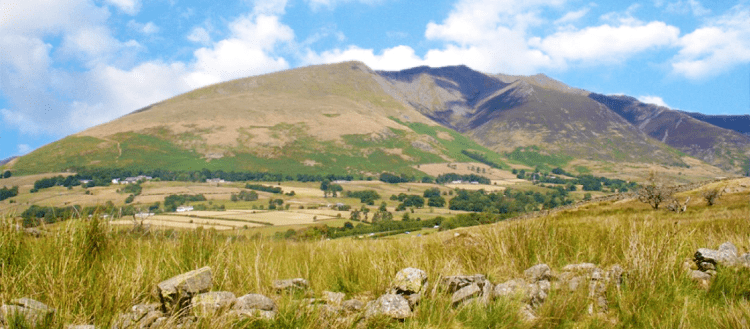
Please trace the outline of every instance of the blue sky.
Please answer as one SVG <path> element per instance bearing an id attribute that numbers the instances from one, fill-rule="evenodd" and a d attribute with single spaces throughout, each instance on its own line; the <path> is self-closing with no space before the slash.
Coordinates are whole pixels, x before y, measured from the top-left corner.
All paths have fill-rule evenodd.
<path id="1" fill-rule="evenodd" d="M 389 0 L 284 0 L 256 1 L 158 0 L 1 0 L 0 5 L 0 159 L 21 154 L 94 125 L 109 121 L 139 108 L 195 88 L 222 81 L 315 64 L 360 60 L 375 69 L 396 70 L 422 65 L 434 67 L 463 64 L 486 73 L 527 74 L 543 73 L 575 87 L 606 94 L 627 94 L 648 102 L 683 110 L 713 114 L 750 114 L 750 1 L 644 0 L 639 2 L 558 0 L 449 0 L 425 1 Z"/>

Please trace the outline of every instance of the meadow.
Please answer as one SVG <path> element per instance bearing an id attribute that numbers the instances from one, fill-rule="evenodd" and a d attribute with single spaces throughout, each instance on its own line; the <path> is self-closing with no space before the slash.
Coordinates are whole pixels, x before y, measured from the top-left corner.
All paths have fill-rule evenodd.
<path id="1" fill-rule="evenodd" d="M 202 319 L 198 326 L 205 328 L 243 327 L 254 328 L 329 328 L 337 325 L 318 312 L 300 306 L 287 296 L 276 295 L 270 287 L 274 279 L 301 277 L 310 281 L 310 296 L 318 296 L 324 290 L 343 292 L 350 298 L 372 300 L 387 290 L 395 273 L 406 266 L 425 270 L 432 284 L 442 276 L 480 273 L 485 275 L 495 284 L 523 276 L 524 269 L 539 263 L 547 263 L 555 272 L 570 263 L 591 262 L 604 269 L 617 263 L 625 269 L 625 281 L 620 289 L 608 288 L 609 312 L 599 315 L 588 315 L 586 294 L 565 294 L 552 291 L 547 301 L 537 311 L 538 318 L 532 323 L 520 320 L 517 302 L 498 300 L 485 307 L 475 303 L 457 308 L 450 307 L 450 294 L 428 294 L 415 309 L 415 316 L 402 322 L 381 319 L 361 320 L 364 327 L 381 328 L 746 328 L 750 322 L 750 269 L 721 268 L 709 289 L 703 289 L 686 275 L 683 263 L 691 258 L 698 248 L 715 248 L 729 240 L 743 253 L 750 251 L 750 201 L 748 189 L 736 187 L 709 208 L 700 197 L 700 191 L 687 191 L 678 197 L 692 196 L 688 211 L 680 213 L 652 209 L 647 205 L 633 200 L 594 203 L 532 219 L 500 222 L 495 224 L 436 233 L 421 237 L 403 236 L 372 240 L 344 239 L 325 241 L 297 241 L 277 240 L 258 235 L 247 237 L 227 235 L 216 230 L 150 231 L 120 230 L 97 220 L 72 220 L 59 223 L 49 235 L 37 238 L 24 235 L 8 218 L 4 218 L 0 238 L 0 301 L 29 296 L 57 309 L 51 327 L 61 328 L 68 324 L 95 324 L 99 327 L 108 327 L 117 315 L 136 303 L 156 301 L 150 293 L 157 283 L 180 273 L 206 266 L 213 268 L 213 290 L 231 291 L 236 294 L 259 293 L 273 297 L 281 309 L 275 320 L 230 323 L 225 319 Z"/>

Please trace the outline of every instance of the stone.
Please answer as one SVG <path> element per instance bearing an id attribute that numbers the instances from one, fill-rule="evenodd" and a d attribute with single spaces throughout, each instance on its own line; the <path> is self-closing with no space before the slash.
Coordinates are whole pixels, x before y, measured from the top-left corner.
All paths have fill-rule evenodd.
<path id="1" fill-rule="evenodd" d="M 718 250 L 719 253 L 722 253 L 730 257 L 737 257 L 738 251 L 735 245 L 734 245 L 730 242 L 726 242 L 721 245 L 720 246 Z"/>
<path id="2" fill-rule="evenodd" d="M 295 278 L 291 279 L 275 280 L 273 283 L 273 288 L 278 292 L 285 292 L 304 291 L 308 289 L 309 285 L 308 281 L 304 279 L 300 278 Z"/>
<path id="3" fill-rule="evenodd" d="M 204 317 L 214 316 L 227 311 L 233 307 L 236 303 L 237 299 L 233 293 L 224 291 L 218 291 L 216 292 L 212 292 L 202 293 L 197 295 L 191 299 L 191 307 L 195 316 Z"/>
<path id="4" fill-rule="evenodd" d="M 701 271 L 697 270 L 693 270 L 689 273 L 691 280 L 692 280 L 702 284 L 707 284 L 712 278 L 712 276 L 708 273 Z"/>
<path id="5" fill-rule="evenodd" d="M 746 253 L 741 256 L 738 257 L 738 262 L 739 260 L 740 265 L 750 268 L 750 253 Z"/>
<path id="6" fill-rule="evenodd" d="M 517 295 L 519 296 L 526 293 L 527 288 L 528 284 L 524 280 L 518 279 L 513 279 L 500 284 L 496 285 L 493 290 L 493 295 L 495 298 L 512 297 Z"/>
<path id="7" fill-rule="evenodd" d="M 580 263 L 578 264 L 569 264 L 563 267 L 561 271 L 567 272 L 586 273 L 590 273 L 594 271 L 597 268 L 595 264 L 589 263 Z"/>
<path id="8" fill-rule="evenodd" d="M 623 281 L 624 273 L 624 269 L 618 264 L 612 265 L 606 274 L 606 279 L 607 283 L 614 283 L 618 289 L 620 288 Z"/>
<path id="9" fill-rule="evenodd" d="M 413 314 L 407 300 L 403 296 L 396 294 L 386 294 L 373 301 L 369 302 L 366 307 L 365 313 L 365 317 L 369 318 L 382 315 L 395 319 L 404 319 L 412 316 Z"/>
<path id="10" fill-rule="evenodd" d="M 532 283 L 544 280 L 548 281 L 552 279 L 551 268 L 546 264 L 538 264 L 531 267 L 524 271 L 524 274 L 527 280 Z"/>
<path id="11" fill-rule="evenodd" d="M 523 301 L 527 303 L 534 308 L 541 306 L 545 302 L 551 287 L 550 281 L 543 280 L 535 283 L 529 284 L 526 296 Z"/>
<path id="12" fill-rule="evenodd" d="M 342 309 L 346 312 L 354 313 L 359 312 L 363 309 L 365 305 L 359 300 L 354 299 L 350 299 L 342 302 Z"/>
<path id="13" fill-rule="evenodd" d="M 163 317 L 163 313 L 157 310 L 155 311 L 151 311 L 149 312 L 137 323 L 136 328 L 143 329 L 150 328 L 155 321 L 160 318 Z"/>
<path id="14" fill-rule="evenodd" d="M 327 304 L 336 306 L 340 306 L 343 301 L 344 301 L 345 295 L 344 293 L 327 291 L 323 291 L 322 294 L 322 300 Z"/>
<path id="15" fill-rule="evenodd" d="M 250 318 L 266 320 L 274 320 L 278 312 L 274 311 L 266 311 L 254 309 L 252 310 L 230 310 L 227 314 L 227 316 L 239 319 Z"/>
<path id="16" fill-rule="evenodd" d="M 418 305 L 421 300 L 422 296 L 422 293 L 413 293 L 415 294 L 403 295 L 402 295 L 408 302 L 411 309 L 413 310 L 416 305 Z"/>
<path id="17" fill-rule="evenodd" d="M 414 268 L 405 268 L 397 273 L 393 281 L 391 293 L 394 294 L 408 295 L 423 292 L 426 287 L 427 281 L 427 274 L 422 270 Z"/>
<path id="18" fill-rule="evenodd" d="M 0 322 L 6 323 L 10 317 L 16 316 L 20 316 L 24 318 L 27 324 L 33 327 L 40 325 L 49 321 L 55 312 L 55 309 L 49 307 L 45 304 L 29 298 L 12 299 L 9 305 L 4 305 L 0 306 Z"/>
<path id="19" fill-rule="evenodd" d="M 169 318 L 163 316 L 158 318 L 151 324 L 151 328 L 166 328 L 166 326 L 169 320 Z"/>
<path id="20" fill-rule="evenodd" d="M 440 285 L 442 289 L 449 293 L 454 293 L 457 291 L 474 283 L 484 281 L 486 280 L 485 276 L 480 274 L 476 274 L 474 275 L 465 275 L 449 276 L 445 277 L 440 280 Z"/>
<path id="21" fill-rule="evenodd" d="M 477 297 L 481 296 L 482 292 L 482 288 L 476 283 L 473 283 L 460 289 L 453 294 L 451 301 L 452 306 L 457 306 Z"/>
<path id="22" fill-rule="evenodd" d="M 204 267 L 202 268 L 178 275 L 162 282 L 157 285 L 157 294 L 162 306 L 162 311 L 169 313 L 176 313 L 185 307 L 192 297 L 200 293 L 208 292 L 212 286 L 211 267 Z"/>
<path id="23" fill-rule="evenodd" d="M 238 298 L 232 309 L 241 311 L 246 310 L 278 311 L 276 303 L 270 298 L 266 296 L 259 294 L 248 294 Z"/>
<path id="24" fill-rule="evenodd" d="M 519 310 L 519 315 L 522 320 L 526 322 L 532 322 L 536 320 L 537 318 L 535 314 L 533 313 L 533 309 L 528 305 L 523 305 Z"/>
<path id="25" fill-rule="evenodd" d="M 734 266 L 740 261 L 737 256 L 737 248 L 730 242 L 726 242 L 720 246 L 719 250 L 715 250 L 704 248 L 700 248 L 694 255 L 694 261 L 701 270 L 707 270 L 707 263 L 715 265 L 730 266 Z"/>

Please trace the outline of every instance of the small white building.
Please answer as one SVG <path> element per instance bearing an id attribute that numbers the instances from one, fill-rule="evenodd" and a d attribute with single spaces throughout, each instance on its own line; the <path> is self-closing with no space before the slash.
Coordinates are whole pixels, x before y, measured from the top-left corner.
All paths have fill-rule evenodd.
<path id="1" fill-rule="evenodd" d="M 456 180 L 451 182 L 453 184 L 461 184 L 464 182 L 461 180 Z"/>
<path id="2" fill-rule="evenodd" d="M 178 212 L 188 212 L 193 210 L 194 209 L 193 206 L 180 206 L 175 210 Z"/>
<path id="3" fill-rule="evenodd" d="M 112 179 L 112 184 L 120 184 L 120 179 L 118 178 Z"/>

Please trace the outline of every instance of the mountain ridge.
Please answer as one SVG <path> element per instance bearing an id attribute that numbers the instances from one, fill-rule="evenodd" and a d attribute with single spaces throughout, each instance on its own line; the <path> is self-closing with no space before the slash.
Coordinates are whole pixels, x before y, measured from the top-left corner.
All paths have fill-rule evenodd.
<path id="1" fill-rule="evenodd" d="M 482 73 L 464 66 L 418 67 L 400 71 L 374 71 L 359 61 L 306 67 L 239 79 L 200 88 L 142 108 L 109 122 L 85 130 L 43 147 L 15 161 L 12 168 L 24 172 L 60 171 L 91 167 L 192 169 L 281 171 L 303 173 L 326 171 L 371 174 L 388 171 L 416 174 L 419 164 L 470 161 L 460 150 L 478 152 L 498 163 L 510 162 L 513 154 L 531 152 L 525 158 L 565 159 L 554 163 L 564 166 L 577 159 L 603 162 L 656 164 L 690 168 L 684 157 L 691 155 L 734 172 L 740 172 L 739 154 L 750 154 L 749 143 L 725 129 L 702 123 L 724 134 L 721 140 L 708 142 L 733 147 L 728 155 L 706 156 L 714 144 L 695 149 L 668 144 L 676 139 L 672 136 L 661 142 L 653 131 L 641 127 L 621 108 L 614 110 L 597 94 L 568 86 L 543 74 L 528 77 Z M 525 165 L 553 166 L 543 162 L 535 164 L 530 159 Z"/>

